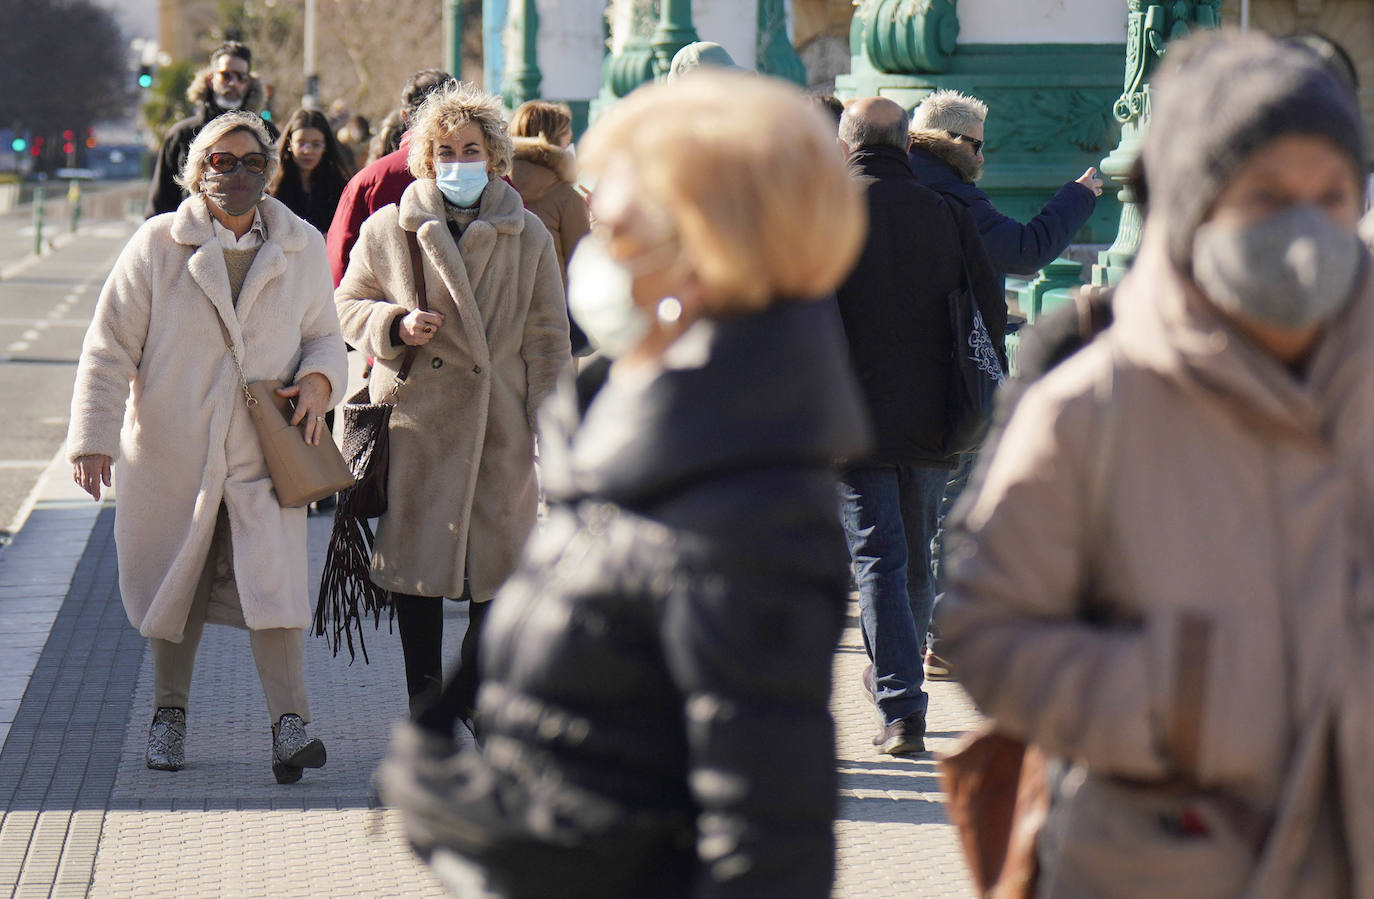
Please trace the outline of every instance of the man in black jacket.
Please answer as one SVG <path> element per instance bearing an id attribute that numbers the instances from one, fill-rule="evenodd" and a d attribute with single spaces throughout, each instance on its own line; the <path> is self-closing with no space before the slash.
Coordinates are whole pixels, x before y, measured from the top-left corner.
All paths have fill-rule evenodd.
<path id="1" fill-rule="evenodd" d="M 881 714 L 882 728 L 872 742 L 891 755 L 923 751 L 927 697 L 922 688 L 922 646 L 931 615 L 934 594 L 930 550 L 939 504 L 955 460 L 945 454 L 947 381 L 953 347 L 949 314 L 949 294 L 960 291 L 967 275 L 992 343 L 1001 357 L 1006 320 L 1005 302 L 970 215 L 918 183 L 907 160 L 909 119 L 901 106 L 880 97 L 851 102 L 841 118 L 839 137 L 857 176 L 866 182 L 870 221 L 868 238 L 858 264 L 838 292 L 838 304 L 849 346 L 875 431 L 875 450 L 841 473 L 842 514 L 859 594 L 862 630 L 872 665 L 864 677 Z"/>
<path id="2" fill-rule="evenodd" d="M 252 54 L 249 48 L 235 40 L 221 43 L 212 53 L 209 66 L 198 73 L 187 92 L 187 98 L 197 106 L 194 114 L 175 123 L 167 132 L 155 160 L 145 217 L 150 217 L 175 210 L 188 194 L 174 181 L 183 169 L 191 143 L 206 124 L 224 112 L 239 109 L 258 110 L 261 97 L 261 86 L 251 69 Z M 266 122 L 268 132 L 275 141 L 279 133 L 270 122 Z"/>

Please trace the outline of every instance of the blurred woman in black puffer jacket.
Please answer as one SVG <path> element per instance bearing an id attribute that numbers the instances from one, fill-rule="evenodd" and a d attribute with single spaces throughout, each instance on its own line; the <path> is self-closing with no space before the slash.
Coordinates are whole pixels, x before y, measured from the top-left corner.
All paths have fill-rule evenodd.
<path id="1" fill-rule="evenodd" d="M 838 518 L 833 461 L 863 452 L 868 434 L 836 310 L 827 297 L 857 259 L 865 226 L 860 192 L 835 151 L 833 128 L 802 94 L 779 82 L 740 74 L 702 73 L 673 85 L 643 88 L 610 110 L 585 139 L 582 160 L 598 180 L 593 205 L 599 228 L 581 244 L 569 267 L 571 311 L 612 364 L 590 367 L 541 411 L 541 453 L 550 513 L 485 624 L 477 726 L 482 746 L 453 753 L 453 718 L 436 709 L 401 730 L 380 776 L 386 800 L 402 809 L 410 839 L 452 891 L 464 896 L 830 896 L 836 787 L 833 723 L 828 712 L 832 654 L 842 625 L 847 595 L 847 556 Z"/>

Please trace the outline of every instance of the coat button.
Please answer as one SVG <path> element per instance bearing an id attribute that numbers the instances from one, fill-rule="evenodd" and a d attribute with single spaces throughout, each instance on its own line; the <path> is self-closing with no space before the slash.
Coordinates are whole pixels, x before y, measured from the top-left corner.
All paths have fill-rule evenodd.
<path id="1" fill-rule="evenodd" d="M 480 374 L 482 370 L 479 365 L 474 365 L 472 370 L 474 374 Z"/>
<path id="2" fill-rule="evenodd" d="M 431 361 L 432 368 L 437 369 L 441 368 L 444 364 L 441 358 L 435 357 Z"/>

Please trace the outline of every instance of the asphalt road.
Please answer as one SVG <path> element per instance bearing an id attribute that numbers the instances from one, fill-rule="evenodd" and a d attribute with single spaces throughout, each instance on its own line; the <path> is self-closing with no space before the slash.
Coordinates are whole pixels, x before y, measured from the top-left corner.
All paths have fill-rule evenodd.
<path id="1" fill-rule="evenodd" d="M 122 247 L 140 222 L 136 220 L 109 218 L 83 220 L 76 233 L 69 233 L 69 221 L 61 216 L 65 204 L 50 203 L 43 255 L 33 256 L 32 211 L 26 207 L 0 218 L 0 541 L 7 541 L 29 494 L 65 439 L 74 377 L 82 341 L 102 284 Z"/>

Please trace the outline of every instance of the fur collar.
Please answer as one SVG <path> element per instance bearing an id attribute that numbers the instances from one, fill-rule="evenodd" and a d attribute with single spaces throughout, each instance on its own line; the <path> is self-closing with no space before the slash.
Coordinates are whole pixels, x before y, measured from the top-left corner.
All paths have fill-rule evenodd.
<path id="1" fill-rule="evenodd" d="M 492 178 L 480 197 L 478 219 L 469 228 L 484 223 L 491 226 L 499 234 L 521 234 L 525 225 L 525 210 L 520 195 L 501 178 Z M 446 222 L 447 216 L 443 196 L 432 178 L 418 179 L 406 189 L 399 204 L 399 224 L 405 230 L 418 232 L 423 225 L 430 221 Z"/>
<path id="2" fill-rule="evenodd" d="M 305 248 L 309 234 L 307 229 L 314 229 L 293 213 L 280 201 L 272 197 L 264 197 L 258 207 L 267 231 L 268 241 L 279 245 L 283 252 L 298 252 Z M 191 246 L 203 246 L 216 240 L 212 218 L 203 199 L 197 194 L 185 199 L 175 211 L 170 234 L 172 239 L 181 244 Z"/>
<path id="3" fill-rule="evenodd" d="M 977 176 L 981 174 L 980 168 L 942 131 L 918 130 L 911 133 L 912 147 L 925 150 L 950 166 L 961 180 L 971 184 L 976 182 Z"/>
<path id="4" fill-rule="evenodd" d="M 516 160 L 541 166 L 554 172 L 560 180 L 571 184 L 576 182 L 576 163 L 575 156 L 564 149 L 550 143 L 542 137 L 514 137 L 514 156 Z"/>

